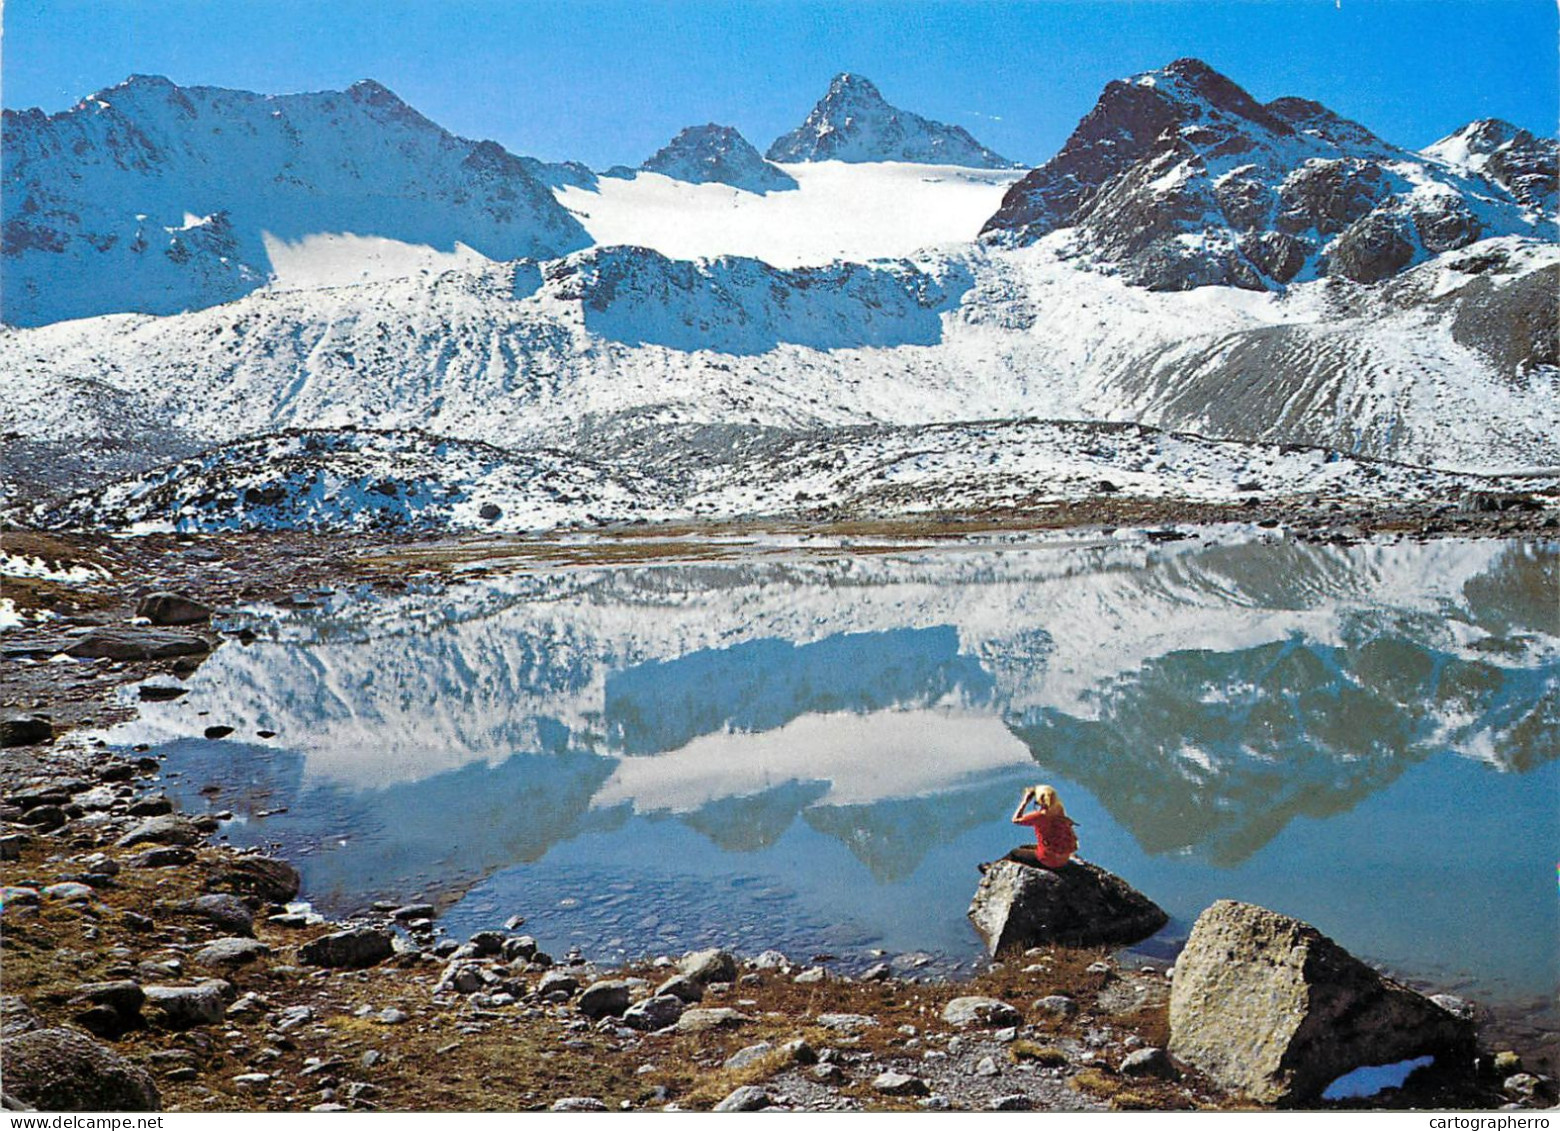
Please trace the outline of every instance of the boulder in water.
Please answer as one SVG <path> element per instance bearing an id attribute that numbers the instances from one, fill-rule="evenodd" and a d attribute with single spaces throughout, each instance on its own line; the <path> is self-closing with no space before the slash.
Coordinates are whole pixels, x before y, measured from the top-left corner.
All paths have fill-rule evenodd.
<path id="1" fill-rule="evenodd" d="M 1075 860 L 1056 870 L 1003 860 L 988 866 L 967 914 L 993 956 L 1008 949 L 1054 944 L 1073 946 L 1128 945 L 1152 935 L 1169 920 L 1164 911 L 1117 876 L 1093 864 Z"/>

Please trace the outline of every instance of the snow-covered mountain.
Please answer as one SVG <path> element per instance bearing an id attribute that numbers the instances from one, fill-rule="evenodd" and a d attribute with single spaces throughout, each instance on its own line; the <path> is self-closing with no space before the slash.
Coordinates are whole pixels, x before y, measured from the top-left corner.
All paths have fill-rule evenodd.
<path id="1" fill-rule="evenodd" d="M 182 88 L 161 77 L 135 76 L 58 114 L 5 111 L 3 120 L 4 168 L 3 319 L 15 326 L 121 311 L 166 314 L 231 300 L 259 288 L 274 276 L 274 260 L 311 241 L 348 237 L 350 253 L 369 260 L 387 244 L 452 254 L 465 247 L 493 259 L 556 256 L 588 245 L 590 238 L 533 173 L 548 167 L 526 163 L 495 144 L 454 137 L 371 80 L 338 92 L 273 96 L 209 87 Z"/>
<path id="2" fill-rule="evenodd" d="M 1553 219 L 1557 203 L 1557 181 L 1560 177 L 1560 143 L 1553 139 L 1539 139 L 1529 132 L 1500 119 L 1479 119 L 1421 151 L 1422 155 L 1445 163 L 1461 171 L 1482 176 L 1502 186 L 1520 203 Z"/>
<path id="3" fill-rule="evenodd" d="M 773 162 L 829 161 L 864 162 L 890 161 L 996 169 L 1015 167 L 1014 163 L 979 144 L 964 128 L 933 121 L 889 105 L 872 82 L 860 75 L 841 73 L 834 78 L 823 98 L 814 106 L 800 126 L 775 140 L 765 154 Z"/>
<path id="4" fill-rule="evenodd" d="M 1006 506 L 1077 496 L 1104 482 L 1132 493 L 1227 499 L 1242 482 L 1276 493 L 1415 491 L 1382 471 L 1332 478 L 1328 462 L 1273 472 L 1271 446 L 1299 445 L 1478 474 L 1560 466 L 1560 346 L 1555 308 L 1560 252 L 1528 202 L 1543 195 L 1545 144 L 1499 127 L 1465 131 L 1421 156 L 1397 149 L 1314 104 L 1286 98 L 1262 107 L 1203 64 L 1187 61 L 1111 86 L 1059 156 L 1034 173 L 893 161 L 799 160 L 783 168 L 797 188 L 761 193 L 722 182 L 692 183 L 705 158 L 759 160 L 734 132 L 685 131 L 654 170 L 622 178 L 455 139 L 376 86 L 274 99 L 140 79 L 62 115 L 7 114 L 7 219 L 6 308 L 40 320 L 138 302 L 149 271 L 190 270 L 162 290 L 208 308 L 164 316 L 117 313 L 0 332 L 8 493 L 17 502 L 125 481 L 70 505 L 82 521 L 488 525 L 481 500 L 497 499 L 505 529 L 595 517 L 818 512 L 827 498 L 888 514 L 937 505 Z M 150 199 L 224 208 L 168 237 L 173 255 L 130 248 L 112 226 Z M 1418 241 L 1386 277 L 1336 268 L 1381 223 Z M 1128 423 L 1246 445 L 1217 455 L 1193 442 L 1102 443 L 1085 428 L 1039 421 Z M 1248 252 L 1284 246 L 1304 260 L 1292 271 L 1256 275 Z M 234 295 L 196 286 L 231 268 Z M 1454 493 L 1467 485 L 1424 475 L 1419 486 Z M 982 241 L 975 233 L 1013 185 Z M 563 244 L 523 251 L 550 232 Z M 865 96 L 847 75 L 840 98 Z"/>
<path id="5" fill-rule="evenodd" d="M 642 168 L 671 178 L 696 184 L 721 183 L 753 193 L 762 193 L 793 190 L 798 187 L 794 178 L 768 161 L 734 128 L 712 124 L 685 128 L 670 142 L 643 163 Z"/>
<path id="6" fill-rule="evenodd" d="M 1315 102 L 1289 97 L 1261 105 L 1232 81 L 1196 59 L 1180 59 L 1161 69 L 1110 84 L 1058 154 L 1013 187 L 983 230 L 983 238 L 1000 246 L 1024 246 L 1059 230 L 1070 230 L 1072 251 L 1082 260 L 1154 289 L 1179 290 L 1212 284 L 1263 290 L 1330 274 L 1366 283 L 1381 281 L 1433 256 L 1496 235 L 1536 235 L 1545 227 L 1529 191 L 1518 199 L 1498 180 L 1396 147 Z"/>

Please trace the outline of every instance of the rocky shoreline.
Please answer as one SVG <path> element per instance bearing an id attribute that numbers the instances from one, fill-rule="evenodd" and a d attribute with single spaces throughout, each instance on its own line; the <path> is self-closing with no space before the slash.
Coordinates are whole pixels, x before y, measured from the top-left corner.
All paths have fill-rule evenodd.
<path id="1" fill-rule="evenodd" d="M 606 971 L 575 956 L 546 956 L 515 921 L 460 941 L 443 936 L 432 906 L 381 906 L 353 922 L 328 923 L 295 901 L 297 876 L 288 864 L 210 842 L 222 816 L 186 819 L 159 792 L 155 751 L 119 755 L 68 735 L 132 715 L 119 689 L 158 676 L 185 677 L 223 638 L 201 619 L 166 627 L 135 622 L 150 592 L 172 590 L 208 607 L 305 600 L 325 587 L 404 586 L 413 572 L 435 579 L 486 561 L 552 560 L 547 541 L 405 543 L 359 536 L 300 534 L 65 538 L 7 531 L 6 554 L 47 564 L 41 576 L 5 586 L 25 622 L 0 635 L 6 658 L 7 749 L 0 761 L 4 920 L 7 1093 L 47 1108 L 63 1072 L 86 1071 L 115 1091 L 97 1093 L 104 1107 L 159 1105 L 166 1110 L 626 1110 L 1211 1109 L 1254 1106 L 1168 1056 L 1170 981 L 1163 965 L 1124 963 L 1103 949 L 1031 948 L 958 983 L 928 982 L 889 960 L 848 977 L 803 956 L 698 952 Z M 1286 524 L 1295 536 L 1333 540 L 1383 532 L 1554 537 L 1551 515 L 1519 509 L 1423 514 L 1411 521 L 1373 513 L 1304 509 L 1242 519 Z M 1480 1073 L 1427 1072 L 1360 1105 L 1474 1107 L 1552 1104 L 1551 1084 L 1505 1053 L 1482 1057 Z M 906 541 L 1012 527 L 997 515 L 877 531 Z M 604 538 L 597 552 L 639 561 L 644 531 Z M 1170 512 L 1107 518 L 1170 524 Z M 34 1077 L 17 1068 L 36 1049 Z"/>

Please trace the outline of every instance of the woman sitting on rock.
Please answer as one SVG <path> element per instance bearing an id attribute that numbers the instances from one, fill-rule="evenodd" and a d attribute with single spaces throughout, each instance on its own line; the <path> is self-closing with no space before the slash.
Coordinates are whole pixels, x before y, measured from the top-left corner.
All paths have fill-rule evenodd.
<path id="1" fill-rule="evenodd" d="M 1059 869 L 1070 860 L 1078 847 L 1073 821 L 1068 817 L 1056 790 L 1051 785 L 1038 785 L 1024 790 L 1019 806 L 1012 818 L 1012 824 L 1033 827 L 1037 844 L 1016 847 L 1007 854 L 1006 859 L 1028 865 Z M 1033 812 L 1025 812 L 1031 802 L 1037 807 Z"/>

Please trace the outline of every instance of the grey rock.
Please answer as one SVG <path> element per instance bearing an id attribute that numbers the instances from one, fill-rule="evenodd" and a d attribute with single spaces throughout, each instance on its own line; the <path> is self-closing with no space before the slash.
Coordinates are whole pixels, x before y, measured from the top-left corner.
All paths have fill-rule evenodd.
<path id="1" fill-rule="evenodd" d="M 143 661 L 204 654 L 210 651 L 210 644 L 198 636 L 156 628 L 101 627 L 92 629 L 75 640 L 64 652 L 75 658 L 105 658 L 119 660 Z"/>
<path id="2" fill-rule="evenodd" d="M 1069 996 L 1061 994 L 1054 994 L 1037 999 L 1033 1004 L 1032 1008 L 1037 1012 L 1064 1019 L 1074 1016 L 1078 1013 L 1078 1006 L 1075 1000 Z"/>
<path id="3" fill-rule="evenodd" d="M 86 1004 L 106 1006 L 125 1019 L 138 1018 L 146 995 L 141 986 L 133 980 L 122 979 L 111 981 L 84 984 L 77 987 L 76 996 L 71 1000 L 71 1005 Z"/>
<path id="4" fill-rule="evenodd" d="M 497 977 L 474 963 L 457 961 L 450 964 L 445 970 L 436 986 L 436 992 L 452 992 L 465 995 L 477 993 L 497 981 Z"/>
<path id="5" fill-rule="evenodd" d="M 659 986 L 656 991 L 658 995 L 671 994 L 676 996 L 688 1003 L 696 1003 L 702 1000 L 705 992 L 703 985 L 694 979 L 682 974 L 678 974 L 668 979 Z"/>
<path id="6" fill-rule="evenodd" d="M 179 845 L 170 845 L 149 848 L 125 860 L 126 866 L 133 868 L 156 868 L 180 866 L 193 862 L 197 856 L 192 849 Z"/>
<path id="7" fill-rule="evenodd" d="M 650 1031 L 655 1031 L 675 1025 L 685 1008 L 685 1001 L 673 994 L 660 994 L 629 1007 L 623 1014 L 624 1023 L 631 1028 Z"/>
<path id="8" fill-rule="evenodd" d="M 392 1025 L 406 1023 L 411 1016 L 404 1011 L 394 1007 L 387 1007 L 379 1012 L 374 1018 L 379 1024 Z"/>
<path id="9" fill-rule="evenodd" d="M 297 870 L 285 861 L 258 855 L 246 855 L 226 860 L 210 885 L 215 889 L 243 896 L 252 896 L 269 903 L 287 903 L 297 896 L 301 883 L 301 878 Z"/>
<path id="10" fill-rule="evenodd" d="M 0 721 L 0 747 L 6 748 L 50 741 L 53 737 L 53 726 L 49 719 L 35 715 L 10 716 Z"/>
<path id="11" fill-rule="evenodd" d="M 979 1059 L 973 1069 L 973 1074 L 982 1077 L 994 1077 L 1000 1074 L 1000 1070 L 993 1056 L 987 1055 Z"/>
<path id="12" fill-rule="evenodd" d="M 868 982 L 885 981 L 892 977 L 893 969 L 889 963 L 878 963 L 863 971 L 859 980 Z"/>
<path id="13" fill-rule="evenodd" d="M 793 981 L 798 984 L 820 984 L 828 979 L 828 972 L 821 966 L 813 966 L 794 975 Z"/>
<path id="14" fill-rule="evenodd" d="M 739 1050 L 724 1061 L 722 1067 L 726 1070 L 733 1070 L 748 1067 L 773 1052 L 775 1046 L 769 1042 L 759 1042 Z"/>
<path id="15" fill-rule="evenodd" d="M 160 1111 L 160 1095 L 150 1076 L 142 1068 L 86 1035 L 66 1029 L 36 1029 L 8 1039 L 5 1048 L 5 1092 L 9 1096 L 42 1111 Z"/>
<path id="16" fill-rule="evenodd" d="M 244 901 L 234 895 L 222 893 L 211 893 L 202 895 L 179 906 L 178 910 L 197 916 L 230 933 L 249 937 L 253 937 L 254 912 Z"/>
<path id="17" fill-rule="evenodd" d="M 214 940 L 195 953 L 192 960 L 198 965 L 225 967 L 233 967 L 249 964 L 270 953 L 269 946 L 252 938 L 228 937 Z"/>
<path id="18" fill-rule="evenodd" d="M 169 1029 L 185 1029 L 203 1025 L 217 1024 L 224 1020 L 229 986 L 224 981 L 211 980 L 188 986 L 164 985 L 152 985 L 144 987 L 145 1000 L 143 1007 L 153 1025 Z"/>
<path id="19" fill-rule="evenodd" d="M 1473 1026 L 1420 995 L 1383 977 L 1308 924 L 1250 904 L 1221 899 L 1199 917 L 1177 964 L 1169 1003 L 1170 1053 L 1225 1087 L 1261 1102 L 1285 1105 L 1315 1101 L 1332 1080 L 1363 1065 L 1393 1063 L 1423 1055 L 1473 1056 Z"/>
<path id="20" fill-rule="evenodd" d="M 734 982 L 737 976 L 737 964 L 735 958 L 730 952 L 716 948 L 689 953 L 682 958 L 678 965 L 679 972 L 703 985 L 719 982 Z"/>
<path id="21" fill-rule="evenodd" d="M 1034 1110 L 1035 1105 L 1031 1097 L 1022 1093 L 1013 1093 L 996 1098 L 989 1103 L 987 1109 L 994 1112 L 1017 1111 L 1029 1111 Z"/>
<path id="22" fill-rule="evenodd" d="M 577 1004 L 580 1011 L 594 1021 L 607 1016 L 621 1016 L 628 1008 L 630 1001 L 630 987 L 626 981 L 613 979 L 596 982 L 586 987 L 579 997 Z"/>
<path id="23" fill-rule="evenodd" d="M 748 1022 L 750 1018 L 731 1008 L 690 1008 L 685 1010 L 677 1022 L 676 1029 L 684 1033 L 697 1033 L 720 1029 L 734 1028 Z"/>
<path id="24" fill-rule="evenodd" d="M 928 1111 L 947 1111 L 951 1109 L 951 1104 L 947 1097 L 939 1093 L 934 1092 L 917 1101 L 917 1107 Z"/>
<path id="25" fill-rule="evenodd" d="M 503 951 L 507 936 L 501 932 L 492 930 L 482 930 L 471 935 L 467 944 L 472 947 L 476 957 L 488 957 L 500 955 Z"/>
<path id="26" fill-rule="evenodd" d="M 566 1097 L 556 1101 L 550 1106 L 549 1111 L 554 1112 L 604 1112 L 609 1110 L 606 1104 L 597 1097 Z"/>
<path id="27" fill-rule="evenodd" d="M 538 981 L 536 989 L 537 993 L 545 996 L 552 993 L 561 993 L 567 996 L 576 992 L 579 987 L 579 980 L 571 974 L 560 970 L 550 970 Z"/>
<path id="28" fill-rule="evenodd" d="M 843 1082 L 846 1078 L 845 1073 L 836 1063 L 821 1063 L 813 1067 L 808 1073 L 808 1077 L 815 1082 L 828 1085 L 836 1085 Z"/>
<path id="29" fill-rule="evenodd" d="M 44 899 L 62 902 L 77 902 L 91 900 L 95 894 L 94 889 L 88 885 L 76 882 L 62 882 L 46 886 L 41 893 Z"/>
<path id="30" fill-rule="evenodd" d="M 307 964 L 336 968 L 360 969 L 375 965 L 394 953 L 394 935 L 380 928 L 357 927 L 325 935 L 299 947 L 299 959 Z"/>
<path id="31" fill-rule="evenodd" d="M 144 597 L 137 605 L 136 614 L 149 620 L 152 624 L 162 626 L 181 626 L 201 623 L 209 620 L 212 614 L 211 608 L 193 599 L 174 592 L 157 592 Z"/>
<path id="32" fill-rule="evenodd" d="M 976 1025 L 991 1028 L 1020 1024 L 1023 1016 L 1014 1007 L 998 999 L 979 996 L 963 996 L 952 1000 L 944 1007 L 942 1018 L 945 1023 L 961 1028 Z"/>
<path id="33" fill-rule="evenodd" d="M 817 1051 L 803 1038 L 796 1038 L 780 1046 L 781 1050 L 787 1057 L 790 1063 L 803 1066 L 815 1064 L 819 1058 Z"/>
<path id="34" fill-rule="evenodd" d="M 153 794 L 134 799 L 128 807 L 129 815 L 142 817 L 163 815 L 173 812 L 173 805 L 170 799 L 162 794 Z"/>
<path id="35" fill-rule="evenodd" d="M 419 903 L 402 906 L 392 910 L 391 917 L 398 922 L 408 922 L 420 919 L 433 919 L 436 915 L 436 908 L 430 903 Z"/>
<path id="36" fill-rule="evenodd" d="M 1122 1060 L 1119 1070 L 1123 1076 L 1155 1076 L 1165 1078 L 1175 1078 L 1178 1074 L 1165 1050 L 1157 1047 L 1145 1047 L 1134 1051 Z"/>
<path id="37" fill-rule="evenodd" d="M 190 846 L 199 843 L 202 838 L 200 831 L 188 818 L 175 814 L 167 814 L 152 817 L 140 823 L 117 841 L 118 847 L 131 847 L 144 843 Z"/>
<path id="38" fill-rule="evenodd" d="M 750 964 L 753 968 L 761 970 L 783 969 L 792 965 L 787 956 L 776 950 L 766 950 L 751 960 Z"/>
<path id="39" fill-rule="evenodd" d="M 930 1089 L 924 1080 L 918 1077 L 894 1071 L 886 1071 L 877 1076 L 873 1082 L 873 1089 L 885 1095 L 900 1096 L 924 1096 L 929 1094 Z"/>
<path id="40" fill-rule="evenodd" d="M 771 1105 L 774 1101 L 765 1089 L 752 1085 L 745 1085 L 735 1089 L 712 1108 L 716 1112 L 744 1112 L 761 1110 Z"/>
<path id="41" fill-rule="evenodd" d="M 1165 912 L 1114 874 L 1091 864 L 1075 860 L 1058 869 L 1038 868 L 1004 860 L 988 866 L 967 914 L 993 957 L 1009 949 L 1056 943 L 1070 946 L 1127 945 L 1149 937 L 1169 920 Z"/>
<path id="42" fill-rule="evenodd" d="M 836 1032 L 853 1033 L 877 1026 L 879 1022 L 876 1018 L 862 1014 L 835 1012 L 819 1014 L 815 1022 L 821 1027 Z"/>

